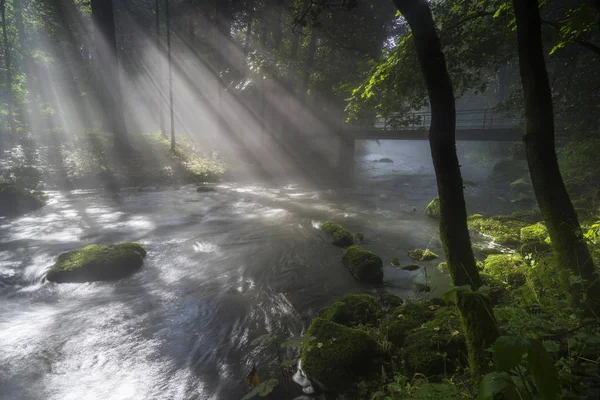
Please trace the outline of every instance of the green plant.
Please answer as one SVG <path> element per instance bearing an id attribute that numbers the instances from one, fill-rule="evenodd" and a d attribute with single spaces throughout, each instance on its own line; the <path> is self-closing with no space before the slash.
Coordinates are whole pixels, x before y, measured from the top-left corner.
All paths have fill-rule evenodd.
<path id="1" fill-rule="evenodd" d="M 265 334 L 260 336 L 251 342 L 251 346 L 265 347 L 265 348 L 274 346 L 277 358 L 276 362 L 285 381 L 288 394 L 290 393 L 290 378 L 292 374 L 291 368 L 298 363 L 298 357 L 294 357 L 289 359 L 284 359 L 285 350 L 289 348 L 300 348 L 304 344 L 314 340 L 314 337 L 310 337 L 292 336 L 282 340 L 278 337 L 270 334 Z M 254 361 L 253 366 L 245 381 L 245 382 L 253 389 L 243 397 L 242 400 L 247 400 L 252 398 L 257 395 L 261 397 L 264 397 L 271 393 L 279 383 L 278 379 L 274 378 L 261 382 Z"/>
<path id="2" fill-rule="evenodd" d="M 541 341 L 514 336 L 502 336 L 497 339 L 492 348 L 492 352 L 494 356 L 495 371 L 484 376 L 480 385 L 479 400 L 493 400 L 500 394 L 507 400 L 537 399 L 550 400 L 556 399 L 560 391 L 558 376 L 554 363 Z"/>

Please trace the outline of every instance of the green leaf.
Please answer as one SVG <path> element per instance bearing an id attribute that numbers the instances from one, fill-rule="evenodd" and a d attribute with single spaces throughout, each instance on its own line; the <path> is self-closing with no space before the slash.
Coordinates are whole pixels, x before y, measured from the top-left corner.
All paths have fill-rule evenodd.
<path id="1" fill-rule="evenodd" d="M 558 342 L 546 340 L 542 342 L 542 343 L 545 349 L 550 353 L 555 353 L 559 351 L 560 350 L 560 346 Z"/>
<path id="2" fill-rule="evenodd" d="M 280 346 L 283 348 L 288 347 L 300 347 L 304 344 L 314 340 L 317 339 L 314 337 L 293 336 L 288 338 L 281 342 Z"/>
<path id="3" fill-rule="evenodd" d="M 543 400 L 553 400 L 557 398 L 560 388 L 557 371 L 556 370 L 552 359 L 540 341 L 536 340 L 529 340 L 531 347 L 529 351 L 528 362 L 528 368 L 530 372 L 537 389 Z"/>
<path id="4" fill-rule="evenodd" d="M 264 397 L 271 393 L 278 384 L 278 379 L 271 379 L 262 383 L 250 392 L 245 395 L 241 400 L 248 400 L 252 398 L 257 395 Z"/>
<path id="5" fill-rule="evenodd" d="M 264 334 L 253 340 L 251 343 L 252 346 L 262 346 L 273 343 L 276 339 L 276 337 L 275 337 L 270 334 Z"/>
<path id="6" fill-rule="evenodd" d="M 511 388 L 515 390 L 513 381 L 511 377 L 508 373 L 504 372 L 493 372 L 484 376 L 481 382 L 479 391 L 478 400 L 494 400 L 494 396 L 499 393 L 512 392 L 507 389 Z M 505 396 L 506 400 L 510 397 Z"/>
<path id="7" fill-rule="evenodd" d="M 518 366 L 522 360 L 524 355 L 527 353 L 531 346 L 529 340 L 514 336 L 501 336 L 494 343 L 493 348 L 496 370 L 509 373 L 514 368 Z"/>
<path id="8" fill-rule="evenodd" d="M 468 284 L 463 286 L 456 286 L 444 293 L 440 296 L 443 301 L 447 304 L 449 304 L 453 296 L 459 293 L 472 292 L 471 288 Z"/>

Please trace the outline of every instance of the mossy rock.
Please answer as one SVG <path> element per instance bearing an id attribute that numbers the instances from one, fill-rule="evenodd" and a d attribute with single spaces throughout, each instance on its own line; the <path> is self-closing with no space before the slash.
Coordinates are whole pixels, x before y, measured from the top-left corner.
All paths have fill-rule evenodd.
<path id="1" fill-rule="evenodd" d="M 403 270 L 410 271 L 414 271 L 420 269 L 420 266 L 416 264 L 410 264 L 400 268 Z"/>
<path id="2" fill-rule="evenodd" d="M 357 239 L 359 242 L 363 242 L 364 240 L 364 234 L 362 232 L 358 232 L 353 235 L 357 238 Z"/>
<path id="3" fill-rule="evenodd" d="M 433 318 L 435 309 L 438 308 L 431 302 L 408 302 L 398 307 L 393 311 L 392 316 L 394 320 L 398 320 L 405 324 L 407 330 L 420 326 L 427 321 Z"/>
<path id="4" fill-rule="evenodd" d="M 378 349 L 377 342 L 364 331 L 352 328 L 321 318 L 316 318 L 311 324 L 307 331 L 305 336 L 317 338 L 311 342 L 303 346 L 301 357 L 301 363 L 303 370 L 307 377 L 323 386 L 327 390 L 335 392 L 343 392 L 348 389 L 350 384 L 358 381 L 365 377 L 373 370 L 378 370 L 375 366 L 378 359 Z"/>
<path id="5" fill-rule="evenodd" d="M 502 252 L 500 249 L 491 247 L 473 246 L 473 250 L 476 252 L 486 255 L 498 254 L 502 254 Z"/>
<path id="6" fill-rule="evenodd" d="M 520 210 L 513 212 L 510 216 L 513 220 L 517 220 L 529 223 L 535 223 L 544 220 L 540 210 L 535 208 L 528 210 Z"/>
<path id="7" fill-rule="evenodd" d="M 495 243 L 505 246 L 517 246 L 520 242 L 520 229 L 527 225 L 521 221 L 508 218 L 495 217 L 487 218 L 479 214 L 475 214 L 467 217 L 467 223 L 470 228 L 492 237 Z"/>
<path id="8" fill-rule="evenodd" d="M 429 217 L 439 219 L 441 214 L 440 213 L 440 202 L 439 197 L 436 197 L 429 203 L 425 210 L 426 213 Z"/>
<path id="9" fill-rule="evenodd" d="M 212 192 L 217 190 L 213 187 L 208 185 L 201 185 L 196 188 L 196 192 Z"/>
<path id="10" fill-rule="evenodd" d="M 520 178 L 527 173 L 527 163 L 523 161 L 509 160 L 501 160 L 494 165 L 491 172 L 490 176 L 492 180 L 499 181 L 511 182 Z"/>
<path id="11" fill-rule="evenodd" d="M 330 306 L 325 307 L 319 311 L 319 317 L 325 319 L 347 326 L 352 327 L 360 325 L 374 325 L 379 319 L 381 309 L 377 301 L 373 296 L 366 294 L 351 294 L 346 296 L 343 300 L 335 302 Z"/>
<path id="12" fill-rule="evenodd" d="M 520 178 L 510 183 L 510 189 L 511 193 L 515 194 L 524 193 L 528 193 L 528 194 L 532 193 L 532 188 L 531 183 L 522 178 Z"/>
<path id="13" fill-rule="evenodd" d="M 60 283 L 74 282 L 113 281 L 123 278 L 133 273 L 142 266 L 146 251 L 143 246 L 138 243 L 123 243 L 115 245 L 90 245 L 80 249 L 61 254 L 46 275 L 48 281 Z"/>
<path id="14" fill-rule="evenodd" d="M 448 262 L 440 262 L 437 267 L 438 271 L 442 272 L 443 273 L 449 274 Z"/>
<path id="15" fill-rule="evenodd" d="M 548 255 L 552 254 L 552 248 L 550 244 L 544 241 L 528 241 L 522 245 L 519 249 L 519 253 L 523 256 L 532 255 L 535 259 L 542 257 L 548 256 Z"/>
<path id="16" fill-rule="evenodd" d="M 396 257 L 392 259 L 391 264 L 395 267 L 400 267 L 400 263 L 398 258 Z"/>
<path id="17" fill-rule="evenodd" d="M 527 267 L 523 259 L 519 256 L 507 254 L 500 255 L 489 255 L 484 262 L 484 272 L 491 277 L 511 286 L 516 287 L 524 285 L 526 280 L 525 271 Z"/>
<path id="18" fill-rule="evenodd" d="M 520 233 L 520 238 L 523 243 L 527 242 L 531 242 L 544 241 L 549 240 L 548 231 L 545 225 L 540 223 L 536 223 L 538 224 L 531 225 L 521 228 Z"/>
<path id="19" fill-rule="evenodd" d="M 0 216 L 16 216 L 39 209 L 45 205 L 46 196 L 42 194 L 41 196 L 20 188 L 10 183 L 0 182 Z M 41 194 L 41 191 L 36 193 Z"/>
<path id="20" fill-rule="evenodd" d="M 344 248 L 353 245 L 353 237 L 351 233 L 340 225 L 336 223 L 331 221 L 326 221 L 321 226 L 321 230 L 327 234 L 332 238 L 332 244 Z"/>
<path id="21" fill-rule="evenodd" d="M 345 266 L 349 268 L 350 271 L 356 279 L 362 282 L 377 284 L 376 283 L 383 283 L 383 263 L 380 257 L 373 253 L 355 245 L 347 248 L 344 253 L 342 260 Z"/>
<path id="22" fill-rule="evenodd" d="M 402 357 L 405 363 L 406 372 L 410 374 L 421 373 L 427 376 L 440 375 L 454 372 L 458 365 L 466 365 L 467 361 L 464 356 L 466 348 L 460 317 L 455 307 L 440 307 L 435 313 L 433 318 L 420 326 L 410 330 L 406 335 L 402 352 Z"/>
<path id="23" fill-rule="evenodd" d="M 379 300 L 382 306 L 386 309 L 394 309 L 402 305 L 405 302 L 400 297 L 394 294 L 387 291 L 383 291 L 379 296 Z"/>
<path id="24" fill-rule="evenodd" d="M 427 249 L 413 249 L 408 252 L 408 255 L 413 259 L 419 261 L 429 261 L 438 258 L 439 256 L 431 251 Z"/>

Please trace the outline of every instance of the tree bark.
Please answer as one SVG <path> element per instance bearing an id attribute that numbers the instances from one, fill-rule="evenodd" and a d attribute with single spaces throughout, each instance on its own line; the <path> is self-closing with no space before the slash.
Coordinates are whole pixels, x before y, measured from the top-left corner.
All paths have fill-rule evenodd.
<path id="1" fill-rule="evenodd" d="M 112 0 L 91 0 L 92 16 L 95 31 L 94 35 L 97 58 L 95 63 L 100 103 L 107 123 L 106 127 L 113 132 L 115 147 L 119 152 L 126 153 L 132 149 L 129 141 L 123 111 L 123 103 L 119 78 L 118 58 L 116 36 Z"/>
<path id="2" fill-rule="evenodd" d="M 552 246 L 563 272 L 563 278 L 570 289 L 572 301 L 588 312 L 596 316 L 600 315 L 600 283 L 596 269 L 583 237 L 577 216 L 566 189 L 560 172 L 555 149 L 555 135 L 552 97 L 544 58 L 538 0 L 512 0 L 516 20 L 520 73 L 524 92 L 526 129 L 524 140 L 531 181 L 537 201 L 546 223 Z M 574 276 L 582 281 L 573 283 L 572 276 Z"/>
<path id="3" fill-rule="evenodd" d="M 0 0 L 0 12 L 3 34 L 4 59 L 5 61 L 5 82 L 7 97 L 8 116 L 11 133 L 13 137 L 12 140 L 16 140 L 16 127 L 14 115 L 14 99 L 12 89 L 12 71 L 10 45 L 8 39 L 6 16 L 6 0 Z"/>
<path id="4" fill-rule="evenodd" d="M 482 284 L 476 265 L 466 221 L 467 214 L 463 191 L 463 184 L 456 150 L 455 137 L 456 116 L 453 89 L 429 6 L 427 0 L 394 0 L 395 5 L 410 25 L 420 68 L 424 78 L 430 102 L 432 117 L 429 134 L 430 147 L 435 171 L 440 202 L 440 235 L 453 284 L 457 286 L 470 286 L 473 291 L 468 293 L 457 293 L 457 304 L 464 327 L 472 377 L 474 382 L 478 382 L 487 365 L 486 349 L 491 346 L 499 334 L 496 322 L 489 301 L 475 291 Z"/>
<path id="5" fill-rule="evenodd" d="M 175 127 L 174 114 L 173 93 L 172 70 L 171 40 L 170 35 L 171 28 L 170 25 L 170 0 L 167 0 L 166 3 L 165 20 L 166 18 L 166 34 L 167 46 L 168 68 L 169 103 L 170 118 L 171 146 L 171 150 L 175 151 L 176 144 L 175 137 Z"/>

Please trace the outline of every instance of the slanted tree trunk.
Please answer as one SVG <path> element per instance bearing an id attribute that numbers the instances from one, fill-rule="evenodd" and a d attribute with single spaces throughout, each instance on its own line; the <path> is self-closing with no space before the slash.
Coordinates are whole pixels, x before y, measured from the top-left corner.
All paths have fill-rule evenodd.
<path id="1" fill-rule="evenodd" d="M 474 291 L 457 294 L 457 304 L 464 327 L 472 378 L 476 383 L 487 366 L 487 357 L 485 350 L 492 345 L 499 334 L 496 322 L 489 301 L 474 290 L 482 285 L 472 250 L 466 219 L 467 217 L 460 168 L 456 151 L 455 136 L 456 113 L 452 84 L 446 66 L 445 60 L 427 0 L 393 0 L 396 6 L 406 19 L 411 28 L 420 68 L 424 78 L 430 102 L 432 118 L 429 134 L 430 145 L 440 200 L 440 235 L 453 284 L 457 286 L 470 286 Z"/>
<path id="2" fill-rule="evenodd" d="M 0 0 L 0 12 L 3 34 L 3 42 L 5 66 L 5 83 L 7 98 L 8 116 L 11 133 L 13 137 L 12 140 L 16 140 L 16 127 L 14 115 L 14 99 L 12 91 L 12 73 L 11 58 L 10 45 L 8 39 L 6 16 L 6 0 Z"/>
<path id="3" fill-rule="evenodd" d="M 538 204 L 545 219 L 552 245 L 563 273 L 566 284 L 570 287 L 571 296 L 574 303 L 583 306 L 586 311 L 596 316 L 600 316 L 600 280 L 589 251 L 584 240 L 577 216 L 566 189 L 560 172 L 555 149 L 555 139 L 552 97 L 545 63 L 541 32 L 541 23 L 537 0 L 513 0 L 513 6 L 516 19 L 520 73 L 524 92 L 526 128 L 524 140 L 531 181 Z M 577 278 L 574 283 L 573 276 Z"/>
<path id="4" fill-rule="evenodd" d="M 170 25 L 170 0 L 167 0 L 166 5 L 165 20 L 166 18 L 166 33 L 167 45 L 168 67 L 168 75 L 169 97 L 170 124 L 171 134 L 171 150 L 174 151 L 176 146 L 175 135 L 174 107 L 173 100 L 173 93 L 172 70 L 171 40 L 170 35 L 171 28 Z"/>
<path id="5" fill-rule="evenodd" d="M 105 118 L 106 126 L 114 135 L 115 148 L 122 153 L 127 153 L 132 149 L 129 141 L 123 111 L 123 104 L 119 76 L 117 46 L 112 0 L 91 0 L 92 16 L 95 31 L 94 35 L 97 59 L 95 61 L 97 85 L 101 107 Z"/>
<path id="6" fill-rule="evenodd" d="M 161 47 L 160 24 L 160 0 L 155 0 L 155 18 L 156 40 L 156 45 L 158 57 L 156 64 L 157 78 L 156 77 L 157 93 L 157 110 L 159 118 L 159 126 L 161 134 L 166 137 L 166 133 L 164 117 L 163 111 L 162 74 L 162 54 Z"/>

